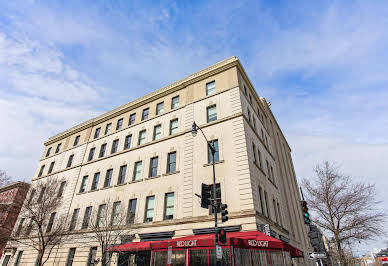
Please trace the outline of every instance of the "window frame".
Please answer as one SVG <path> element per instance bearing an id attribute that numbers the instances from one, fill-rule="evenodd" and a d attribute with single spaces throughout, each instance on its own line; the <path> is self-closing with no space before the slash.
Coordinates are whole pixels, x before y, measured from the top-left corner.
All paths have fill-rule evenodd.
<path id="1" fill-rule="evenodd" d="M 103 188 L 107 188 L 111 186 L 112 179 L 113 173 L 113 168 L 109 169 L 106 172 L 106 174 L 104 182 Z"/>
<path id="2" fill-rule="evenodd" d="M 101 143 L 99 154 L 99 158 L 103 158 L 105 155 L 107 144 L 108 143 L 103 143 L 102 145 Z"/>
<path id="3" fill-rule="evenodd" d="M 174 219 L 174 215 L 175 201 L 175 193 L 173 192 L 167 192 L 169 193 L 165 193 L 164 204 L 164 210 L 163 219 L 166 220 L 170 220 Z M 168 196 L 171 195 L 172 195 L 173 199 L 172 200 L 172 206 L 167 206 Z M 172 208 L 172 214 L 168 216 L 172 216 L 171 217 L 167 217 L 167 208 Z"/>
<path id="4" fill-rule="evenodd" d="M 130 126 L 131 125 L 135 124 L 136 118 L 136 113 L 132 113 L 129 117 L 128 125 Z"/>
<path id="5" fill-rule="evenodd" d="M 138 145 L 142 145 L 146 143 L 146 129 L 142 129 L 144 130 L 139 131 L 138 140 Z M 143 132 L 144 134 L 144 138 L 142 138 Z"/>
<path id="6" fill-rule="evenodd" d="M 101 173 L 100 172 L 96 172 L 93 177 L 92 183 L 91 186 L 91 191 L 94 191 L 98 189 L 98 186 Z"/>
<path id="7" fill-rule="evenodd" d="M 43 174 L 43 170 L 44 172 L 45 165 L 42 165 L 39 171 L 38 176 L 39 177 L 41 177 Z"/>
<path id="8" fill-rule="evenodd" d="M 106 124 L 104 135 L 106 135 L 110 133 L 112 128 L 112 123 L 107 123 L 109 124 Z"/>
<path id="9" fill-rule="evenodd" d="M 63 196 L 64 190 L 65 190 L 66 182 L 67 181 L 62 181 L 60 184 L 60 185 L 57 196 L 58 198 Z"/>
<path id="10" fill-rule="evenodd" d="M 101 127 L 99 127 L 95 129 L 94 138 L 95 139 L 99 138 L 101 131 Z"/>
<path id="11" fill-rule="evenodd" d="M 66 266 L 72 266 L 74 261 L 76 249 L 74 246 L 73 248 L 69 248 L 69 250 L 66 262 Z"/>
<path id="12" fill-rule="evenodd" d="M 117 120 L 116 125 L 116 131 L 121 129 L 123 125 L 123 118 L 121 118 Z"/>
<path id="13" fill-rule="evenodd" d="M 77 223 L 80 210 L 81 209 L 77 208 L 73 210 L 73 214 L 71 220 L 69 228 L 69 231 L 71 231 L 75 230 Z"/>
<path id="14" fill-rule="evenodd" d="M 137 205 L 137 198 L 132 198 L 134 199 L 130 199 L 128 205 L 127 219 L 126 222 L 128 224 L 134 224 L 135 222 L 136 211 Z M 133 209 L 133 202 L 135 202 L 134 207 L 134 212 Z"/>
<path id="15" fill-rule="evenodd" d="M 155 140 L 159 140 L 161 137 L 162 132 L 161 128 L 161 124 L 157 124 L 159 125 L 155 125 L 153 131 L 153 141 Z M 158 134 L 155 133 L 157 133 L 156 130 L 158 128 L 160 130 Z M 158 137 L 155 136 L 160 136 Z"/>
<path id="16" fill-rule="evenodd" d="M 174 173 L 177 171 L 177 152 L 175 151 L 171 152 L 169 152 L 167 156 L 167 174 Z M 171 162 L 171 156 L 174 155 L 175 157 L 175 162 Z M 174 165 L 174 171 L 172 171 L 171 165 Z"/>
<path id="17" fill-rule="evenodd" d="M 156 177 L 158 174 L 158 169 L 159 157 L 157 156 L 150 158 L 149 173 L 149 177 Z M 153 163 L 155 159 L 156 161 L 156 165 L 155 167 Z M 155 174 L 154 172 L 155 169 Z"/>
<path id="18" fill-rule="evenodd" d="M 87 187 L 88 175 L 85 175 L 84 177 L 83 175 L 80 186 L 79 193 L 82 193 L 86 191 Z"/>
<path id="19" fill-rule="evenodd" d="M 145 107 L 142 111 L 142 113 L 141 120 L 143 121 L 148 120 L 149 116 L 149 110 L 150 110 L 148 106 L 146 109 Z"/>
<path id="20" fill-rule="evenodd" d="M 55 153 L 56 155 L 60 150 L 60 148 L 62 143 L 58 143 L 56 148 Z"/>
<path id="21" fill-rule="evenodd" d="M 214 145 L 215 151 L 216 149 L 215 156 L 215 163 L 220 162 L 220 157 L 219 153 L 220 155 L 219 148 L 219 143 L 218 139 L 214 139 L 216 140 L 212 140 L 211 139 L 210 144 L 212 144 L 216 143 L 216 145 Z M 208 163 L 212 163 L 212 155 L 209 145 L 207 145 L 208 155 Z"/>
<path id="22" fill-rule="evenodd" d="M 206 96 L 210 96 L 216 94 L 216 84 L 214 79 L 213 81 L 211 81 L 207 83 L 206 84 Z M 210 89 L 212 89 L 212 90 L 209 90 L 209 88 L 210 85 L 214 85 L 213 84 L 215 85 L 211 88 Z M 213 88 L 215 90 L 213 91 Z M 214 92 L 210 92 L 212 91 Z"/>
<path id="23" fill-rule="evenodd" d="M 117 184 L 118 185 L 124 184 L 125 182 L 126 177 L 127 165 L 121 165 L 119 170 L 119 174 Z M 124 171 L 124 175 L 123 173 Z M 126 170 L 123 170 L 124 169 Z"/>
<path id="24" fill-rule="evenodd" d="M 118 151 L 119 143 L 119 139 L 115 139 L 112 143 L 111 152 L 111 154 L 113 154 L 117 152 Z"/>
<path id="25" fill-rule="evenodd" d="M 66 168 L 67 168 L 71 167 L 73 162 L 74 156 L 74 154 L 71 154 L 69 157 Z"/>
<path id="26" fill-rule="evenodd" d="M 51 156 L 50 155 L 52 147 L 49 147 L 47 150 L 45 157 Z"/>
<path id="27" fill-rule="evenodd" d="M 48 174 L 51 174 L 53 170 L 55 163 L 55 161 L 52 161 L 50 164 L 48 171 L 47 175 Z"/>
<path id="28" fill-rule="evenodd" d="M 156 115 L 160 115 L 164 113 L 164 102 L 160 102 L 156 104 L 156 108 L 155 113 Z M 158 107 L 162 106 L 161 107 L 161 108 Z"/>
<path id="29" fill-rule="evenodd" d="M 91 215 L 92 215 L 93 206 L 87 206 L 85 209 L 84 215 L 81 227 L 81 229 L 87 229 L 89 227 Z"/>
<path id="30" fill-rule="evenodd" d="M 146 202 L 145 211 L 144 220 L 145 224 L 147 222 L 153 222 L 155 211 L 155 195 L 151 195 L 146 197 Z M 150 199 L 152 199 L 153 203 L 153 208 L 149 208 L 150 203 Z M 152 210 L 152 218 L 148 217 L 148 211 L 149 211 Z"/>
<path id="31" fill-rule="evenodd" d="M 214 122 L 212 121 L 217 121 L 218 117 L 217 116 L 217 108 L 216 104 L 215 104 L 208 106 L 206 109 L 206 119 L 207 123 Z M 214 113 L 212 117 L 210 114 L 210 110 L 213 109 L 214 107 L 215 112 L 215 116 Z"/>
<path id="32" fill-rule="evenodd" d="M 180 99 L 179 95 L 177 95 L 171 98 L 171 110 L 178 108 L 180 103 Z M 177 98 L 177 102 L 174 103 L 174 99 L 175 101 Z"/>
<path id="33" fill-rule="evenodd" d="M 89 161 L 93 160 L 96 148 L 97 147 L 93 147 L 89 150 L 88 161 Z"/>
<path id="34" fill-rule="evenodd" d="M 116 226 L 120 225 L 120 219 L 121 205 L 121 201 L 117 201 L 112 204 L 112 210 L 110 222 L 111 226 Z M 117 207 L 118 205 L 118 209 L 117 211 Z M 116 218 L 116 222 L 115 220 Z"/>
<path id="35" fill-rule="evenodd" d="M 56 212 L 54 212 L 50 214 L 49 222 L 48 223 L 46 229 L 46 233 L 50 233 L 54 224 L 55 216 L 56 216 Z"/>
<path id="36" fill-rule="evenodd" d="M 179 126 L 179 122 L 178 118 L 173 118 L 175 119 L 170 120 L 169 133 L 169 135 L 177 134 L 178 132 Z M 174 128 L 173 125 L 175 122 L 176 124 L 176 125 Z"/>
<path id="37" fill-rule="evenodd" d="M 125 137 L 124 146 L 124 150 L 131 148 L 132 138 L 132 134 L 130 134 Z"/>
<path id="38" fill-rule="evenodd" d="M 74 140 L 73 147 L 77 146 L 79 144 L 80 136 L 81 135 L 77 135 Z"/>
<path id="39" fill-rule="evenodd" d="M 134 168 L 132 181 L 138 181 L 142 179 L 142 161 L 138 161 L 134 163 Z M 140 167 L 139 172 L 139 178 L 137 178 L 137 174 L 138 172 L 137 168 L 138 166 Z"/>

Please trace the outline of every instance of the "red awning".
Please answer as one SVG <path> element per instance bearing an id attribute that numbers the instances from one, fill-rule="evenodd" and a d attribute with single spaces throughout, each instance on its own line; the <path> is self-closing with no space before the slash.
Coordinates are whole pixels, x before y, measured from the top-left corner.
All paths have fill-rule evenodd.
<path id="1" fill-rule="evenodd" d="M 284 243 L 284 250 L 289 252 L 292 258 L 293 257 L 303 257 L 303 251 L 302 251 L 295 247 L 287 243 Z"/>
<path id="2" fill-rule="evenodd" d="M 151 245 L 151 241 L 147 241 L 145 242 L 134 242 L 123 244 L 118 246 L 114 246 L 109 248 L 109 251 L 113 252 L 116 251 L 131 251 L 133 252 L 146 250 L 150 250 L 151 248 L 150 243 Z"/>

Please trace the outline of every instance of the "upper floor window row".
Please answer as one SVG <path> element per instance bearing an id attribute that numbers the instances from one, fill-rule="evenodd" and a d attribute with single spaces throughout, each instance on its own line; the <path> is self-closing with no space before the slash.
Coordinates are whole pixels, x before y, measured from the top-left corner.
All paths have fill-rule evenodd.
<path id="1" fill-rule="evenodd" d="M 206 96 L 208 96 L 212 95 L 216 93 L 216 86 L 215 81 L 213 81 L 206 84 Z"/>
<path id="2" fill-rule="evenodd" d="M 53 147 L 49 147 L 47 150 L 45 157 L 46 157 L 50 156 L 52 148 Z M 57 144 L 55 152 L 55 154 L 59 152 L 60 151 L 61 143 L 60 143 L 58 144 Z"/>

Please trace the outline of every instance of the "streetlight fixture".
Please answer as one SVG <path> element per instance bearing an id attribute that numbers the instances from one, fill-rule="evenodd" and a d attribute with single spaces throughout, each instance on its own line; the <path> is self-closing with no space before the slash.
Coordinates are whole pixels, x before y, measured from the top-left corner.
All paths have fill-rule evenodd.
<path id="1" fill-rule="evenodd" d="M 213 177 L 213 195 L 214 199 L 212 204 L 211 205 L 213 209 L 214 214 L 215 230 L 215 235 L 216 251 L 215 249 L 216 264 L 217 266 L 217 250 L 219 249 L 218 234 L 218 223 L 217 219 L 218 207 L 216 200 L 216 189 L 215 168 L 215 156 L 216 150 L 214 144 L 214 142 L 209 142 L 201 128 L 194 121 L 192 125 L 192 129 L 191 132 L 193 137 L 197 136 L 198 129 L 200 130 L 206 141 L 209 149 L 210 149 L 212 156 Z"/>

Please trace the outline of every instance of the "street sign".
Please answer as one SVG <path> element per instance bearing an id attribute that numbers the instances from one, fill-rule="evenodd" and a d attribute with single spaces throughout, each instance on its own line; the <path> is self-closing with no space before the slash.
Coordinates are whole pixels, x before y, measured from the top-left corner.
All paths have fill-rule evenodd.
<path id="1" fill-rule="evenodd" d="M 222 258 L 222 250 L 221 246 L 217 245 L 216 248 L 216 258 L 217 260 L 221 260 Z"/>
<path id="2" fill-rule="evenodd" d="M 315 258 L 316 259 L 325 259 L 327 258 L 326 253 L 319 253 L 313 252 L 309 252 L 309 257 L 313 259 Z"/>

